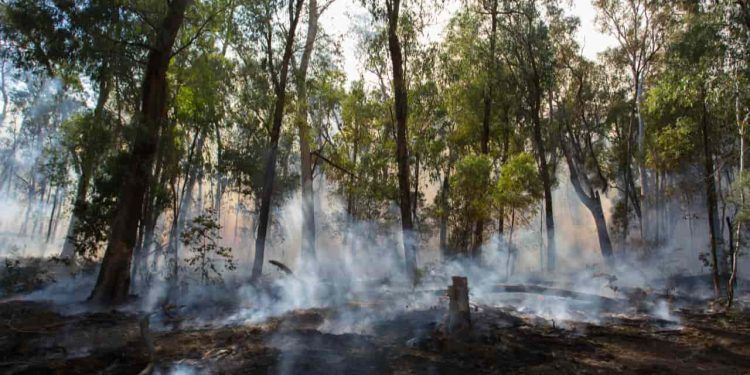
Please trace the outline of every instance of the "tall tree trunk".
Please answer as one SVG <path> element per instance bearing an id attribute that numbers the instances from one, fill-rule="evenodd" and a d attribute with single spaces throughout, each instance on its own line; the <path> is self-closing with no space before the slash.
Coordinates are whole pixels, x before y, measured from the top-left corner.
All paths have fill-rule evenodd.
<path id="1" fill-rule="evenodd" d="M 255 253 L 251 279 L 254 282 L 258 280 L 262 274 L 265 247 L 269 221 L 272 196 L 276 170 L 276 161 L 278 154 L 278 143 L 283 119 L 289 66 L 292 56 L 296 29 L 304 0 L 295 0 L 294 5 L 290 4 L 290 23 L 285 42 L 285 47 L 281 63 L 281 69 L 278 77 L 276 77 L 273 68 L 273 59 L 269 57 L 269 64 L 274 85 L 275 97 L 274 110 L 270 138 L 270 146 L 264 170 L 263 188 L 261 194 L 261 203 L 258 221 L 257 235 L 255 243 Z M 268 19 L 269 26 L 267 38 L 267 54 L 272 57 L 272 50 L 270 22 L 270 18 Z"/>
<path id="2" fill-rule="evenodd" d="M 731 255 L 731 267 L 729 280 L 727 286 L 727 309 L 732 307 L 734 296 L 734 288 L 736 282 L 738 259 L 741 244 L 742 222 L 741 218 L 736 218 L 736 232 L 734 236 L 734 243 Z M 738 127 L 739 135 L 739 178 L 743 179 L 745 151 L 744 153 L 745 143 L 744 137 L 745 131 L 745 123 L 747 118 L 742 119 L 740 113 L 739 80 L 735 79 L 735 119 Z M 744 188 L 740 188 L 740 205 L 744 207 L 745 203 L 745 192 Z M 730 226 L 730 231 L 734 230 Z M 750 31 L 750 23 L 748 28 Z"/>
<path id="3" fill-rule="evenodd" d="M 441 254 L 443 259 L 447 259 L 450 255 L 447 242 L 448 228 L 449 199 L 448 199 L 450 187 L 449 175 L 450 167 L 448 167 L 444 173 L 440 194 L 441 212 L 439 220 L 439 239 Z"/>
<path id="4" fill-rule="evenodd" d="M 481 137 L 481 153 L 486 156 L 489 156 L 489 148 L 490 130 L 492 111 L 492 104 L 494 83 L 495 61 L 496 37 L 498 5 L 498 0 L 491 0 L 489 6 L 491 8 L 486 10 L 490 13 L 491 22 L 490 41 L 490 49 L 488 59 L 488 76 L 485 87 L 483 100 L 484 104 Z M 478 260 L 481 256 L 481 247 L 483 242 L 484 226 L 484 218 L 478 218 L 475 224 L 475 229 L 471 255 Z"/>
<path id="5" fill-rule="evenodd" d="M 138 288 L 137 281 L 145 281 L 144 285 L 149 285 L 151 278 L 151 274 L 147 267 L 147 259 L 149 254 L 153 252 L 156 241 L 156 225 L 161 212 L 159 208 L 160 200 L 159 194 L 156 194 L 156 187 L 167 186 L 171 186 L 174 182 L 175 175 L 166 171 L 170 169 L 165 168 L 166 156 L 162 149 L 157 149 L 156 161 L 153 171 L 153 176 L 149 178 L 149 183 L 145 194 L 140 223 L 138 229 L 138 234 L 133 256 L 135 266 L 131 267 L 131 288 Z M 165 129 L 161 132 L 168 135 L 172 133 L 172 129 Z M 158 258 L 155 254 L 153 257 L 153 263 L 156 264 Z M 140 271 L 143 276 L 139 279 L 137 278 Z M 152 269 L 156 269 L 155 265 Z"/>
<path id="6" fill-rule="evenodd" d="M 643 118 L 641 109 L 643 90 L 643 78 L 639 72 L 633 70 L 633 77 L 635 84 L 635 101 L 636 117 L 638 122 L 637 143 L 639 180 L 640 184 L 640 193 L 639 200 L 642 211 L 641 222 L 641 231 L 644 241 L 650 241 L 650 236 L 651 226 L 650 219 L 651 211 L 649 207 L 649 197 L 650 189 L 649 189 L 647 172 L 645 166 L 645 155 L 644 151 L 645 133 L 645 122 Z"/>
<path id="7" fill-rule="evenodd" d="M 32 235 L 41 235 L 42 226 L 40 225 L 40 221 L 42 214 L 44 205 L 44 201 L 45 197 L 48 193 L 48 185 L 46 180 L 42 180 L 40 184 L 42 190 L 39 199 L 37 199 L 36 206 L 33 212 L 33 224 L 31 232 Z"/>
<path id="8" fill-rule="evenodd" d="M 406 276 L 412 284 L 416 284 L 417 250 L 417 245 L 413 229 L 411 210 L 409 175 L 409 162 L 407 128 L 408 102 L 401 43 L 398 36 L 398 27 L 400 7 L 400 0 L 386 0 L 386 8 L 388 20 L 388 45 L 392 68 L 394 99 L 394 109 L 397 129 L 397 153 L 399 196 L 399 201 L 401 216 L 402 234 L 405 257 Z"/>
<path id="9" fill-rule="evenodd" d="M 307 33 L 301 61 L 296 80 L 298 97 L 297 124 L 300 147 L 302 209 L 303 217 L 302 230 L 301 253 L 303 259 L 311 262 L 316 259 L 316 235 L 315 210 L 313 184 L 313 175 L 310 144 L 311 136 L 308 122 L 307 73 L 318 31 L 318 20 L 319 16 L 317 4 L 317 0 L 309 0 L 308 7 L 308 18 Z"/>
<path id="10" fill-rule="evenodd" d="M 189 156 L 185 180 L 181 192 L 179 204 L 174 214 L 172 226 L 170 233 L 168 255 L 171 258 L 170 289 L 171 298 L 178 283 L 180 238 L 187 218 L 190 213 L 193 202 L 193 194 L 196 182 L 202 162 L 202 158 L 195 155 L 201 155 L 205 141 L 206 136 L 204 130 L 199 130 Z"/>
<path id="11" fill-rule="evenodd" d="M 568 160 L 568 164 L 570 171 L 570 176 L 571 182 L 580 200 L 587 208 L 590 212 L 595 222 L 600 250 L 601 254 L 608 266 L 614 266 L 614 260 L 611 240 L 607 229 L 606 218 L 602 207 L 600 195 L 598 191 L 591 189 L 589 193 L 586 193 L 579 180 L 579 175 L 576 171 L 576 167 L 571 159 L 566 156 Z"/>
<path id="12" fill-rule="evenodd" d="M 215 126 L 215 134 L 217 146 L 216 173 L 217 186 L 216 193 L 214 197 L 213 207 L 216 217 L 217 223 L 221 223 L 221 215 L 223 196 L 225 192 L 227 181 L 221 169 L 223 162 L 223 146 L 220 129 L 218 123 Z"/>
<path id="13" fill-rule="evenodd" d="M 539 116 L 539 101 L 537 101 L 532 110 L 533 139 L 536 150 L 544 193 L 544 203 L 547 244 L 547 268 L 551 271 L 555 270 L 556 266 L 556 257 L 555 236 L 552 195 L 551 192 L 552 184 L 546 153 L 546 149 L 541 129 L 541 120 Z"/>
<path id="14" fill-rule="evenodd" d="M 60 186 L 57 186 L 55 190 L 52 209 L 50 214 L 45 243 L 49 243 L 52 236 L 53 231 L 52 231 L 54 219 L 55 219 L 58 207 L 58 203 L 60 192 Z"/>
<path id="15" fill-rule="evenodd" d="M 3 127 L 7 113 L 7 110 L 9 101 L 9 97 L 7 93 L 6 84 L 6 59 L 3 57 L 0 63 L 0 93 L 3 97 L 2 104 L 2 110 L 0 110 L 0 130 Z"/>
<path id="16" fill-rule="evenodd" d="M 715 295 L 717 298 L 721 297 L 722 289 L 721 277 L 723 269 L 721 265 L 723 264 L 723 253 L 720 248 L 721 234 L 719 231 L 718 214 L 714 165 L 713 164 L 712 138 L 710 132 L 706 109 L 704 102 L 701 120 L 701 128 L 703 140 L 704 162 L 704 174 L 706 194 L 710 247 L 710 253 L 712 264 L 712 273 Z"/>
<path id="17" fill-rule="evenodd" d="M 419 192 L 419 183 L 420 161 L 420 157 L 419 153 L 416 153 L 414 159 L 414 188 L 411 203 L 412 201 L 412 217 L 416 229 L 419 225 L 418 216 Z"/>
<path id="18" fill-rule="evenodd" d="M 355 199 L 354 192 L 355 183 L 357 183 L 357 178 L 355 178 L 355 174 L 359 169 L 357 166 L 359 154 L 359 122 L 355 120 L 354 125 L 354 134 L 352 156 L 352 164 L 354 167 L 354 173 L 349 175 L 349 179 L 347 193 L 347 207 L 346 207 L 348 226 L 348 231 L 345 240 L 350 248 L 350 254 L 352 257 L 356 256 L 355 251 L 355 245 L 354 237 L 355 225 L 357 221 L 357 203 Z"/>
<path id="19" fill-rule="evenodd" d="M 192 0 L 172 0 L 169 4 L 166 14 L 153 41 L 153 48 L 149 50 L 141 96 L 141 106 L 138 116 L 139 125 L 133 143 L 110 229 L 110 236 L 95 287 L 90 296 L 90 300 L 104 304 L 117 304 L 127 301 L 130 285 L 132 255 L 136 240 L 137 232 L 154 157 L 157 148 L 160 131 L 166 119 L 167 102 L 167 82 L 166 77 L 176 36 L 183 23 L 185 12 Z"/>

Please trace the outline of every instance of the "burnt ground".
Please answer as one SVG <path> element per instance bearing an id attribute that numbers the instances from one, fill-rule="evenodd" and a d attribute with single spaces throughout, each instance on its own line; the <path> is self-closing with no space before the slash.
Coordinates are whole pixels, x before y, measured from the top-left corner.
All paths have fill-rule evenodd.
<path id="1" fill-rule="evenodd" d="M 167 373 L 176 368 L 190 368 L 197 373 L 258 374 L 436 374 L 503 373 L 533 374 L 612 373 L 738 374 L 750 372 L 750 310 L 727 313 L 708 313 L 697 310 L 676 311 L 681 325 L 644 316 L 611 317 L 599 323 L 569 323 L 564 330 L 552 322 L 526 317 L 497 308 L 478 308 L 472 313 L 473 329 L 450 337 L 440 333 L 445 310 L 439 308 L 403 312 L 373 325 L 368 332 L 335 334 L 326 329 L 326 322 L 340 318 L 338 311 L 327 309 L 297 310 L 259 324 L 149 329 L 144 339 L 137 315 L 113 311 L 63 315 L 51 304 L 29 301 L 5 301 L 0 304 L 0 372 L 8 374 L 136 374 L 148 367 L 156 373 Z M 153 358 L 147 344 L 149 339 L 154 345 Z"/>

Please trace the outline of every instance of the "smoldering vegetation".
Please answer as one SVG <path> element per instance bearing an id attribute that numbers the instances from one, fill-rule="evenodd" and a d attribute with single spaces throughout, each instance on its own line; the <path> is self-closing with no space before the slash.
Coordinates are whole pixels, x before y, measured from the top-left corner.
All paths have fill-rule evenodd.
<path id="1" fill-rule="evenodd" d="M 99 271 L 101 249 L 69 258 L 59 256 L 67 235 L 65 227 L 73 212 L 65 188 L 47 180 L 48 154 L 29 151 L 63 146 L 54 134 L 39 137 L 48 143 L 20 143 L 5 163 L 17 177 L 4 188 L 2 295 L 4 367 L 11 373 L 102 370 L 120 374 L 146 370 L 165 374 L 229 372 L 306 373 L 430 373 L 518 371 L 530 368 L 540 372 L 658 371 L 702 368 L 706 371 L 740 371 L 747 367 L 745 311 L 748 283 L 741 276 L 736 284 L 738 313 L 726 314 L 719 305 L 710 305 L 714 292 L 709 269 L 699 256 L 708 236 L 707 229 L 695 224 L 690 212 L 701 212 L 700 204 L 690 204 L 658 225 L 671 228 L 648 253 L 639 247 L 617 249 L 615 266 L 608 266 L 600 254 L 592 220 L 569 183 L 562 183 L 554 190 L 555 212 L 561 217 L 556 232 L 558 270 L 548 273 L 542 211 L 534 210 L 505 236 L 493 235 L 483 243 L 480 257 L 444 254 L 436 238 L 436 223 L 423 222 L 419 239 L 419 284 L 412 286 L 405 271 L 397 207 L 390 205 L 382 210 L 383 221 L 352 218 L 349 204 L 325 174 L 315 178 L 316 226 L 316 260 L 306 262 L 302 254 L 304 214 L 301 193 L 289 190 L 274 209 L 264 274 L 259 281 L 251 282 L 252 256 L 257 217 L 240 194 L 229 192 L 216 213 L 212 188 L 210 178 L 195 179 L 196 191 L 178 212 L 183 221 L 175 221 L 174 211 L 158 215 L 153 240 L 137 264 L 145 267 L 133 273 L 130 300 L 115 311 L 87 301 Z M 456 334 L 447 329 L 450 302 L 446 290 L 453 276 L 468 277 L 472 329 Z M 72 111 L 54 114 L 60 104 L 41 104 L 16 120 L 21 126 L 42 117 L 59 125 L 76 114 Z M 43 83 L 48 100 L 60 100 L 59 84 Z M 693 359 L 674 365 L 674 353 L 684 353 Z M 645 352 L 653 358 L 647 365 L 638 363 Z M 564 181 L 569 177 L 563 168 L 558 179 Z M 181 235 L 175 236 L 174 224 L 179 222 Z M 69 179 L 76 171 L 63 171 Z M 38 185 L 26 186 L 26 178 Z"/>
<path id="2" fill-rule="evenodd" d="M 250 283 L 250 260 L 236 259 L 236 270 L 222 272 L 220 278 L 204 283 L 199 271 L 191 271 L 184 257 L 180 292 L 170 294 L 169 280 L 154 280 L 116 312 L 87 304 L 86 299 L 95 281 L 95 267 L 48 258 L 43 267 L 55 278 L 41 283 L 30 293 L 21 293 L 4 302 L 6 348 L 25 359 L 4 364 L 14 371 L 83 370 L 112 362 L 109 372 L 136 372 L 148 367 L 160 374 L 232 372 L 305 373 L 349 372 L 364 373 L 413 372 L 513 371 L 532 368 L 540 372 L 578 372 L 686 369 L 698 364 L 708 371 L 738 371 L 749 364 L 741 356 L 746 327 L 741 323 L 741 315 L 722 315 L 721 321 L 739 330 L 726 338 L 705 308 L 713 293 L 710 277 L 703 273 L 677 275 L 657 265 L 623 257 L 616 269 L 608 269 L 600 261 L 548 275 L 533 268 L 523 270 L 524 260 L 536 264 L 539 234 L 527 229 L 518 234 L 517 253 L 508 253 L 507 245 L 490 238 L 484 249 L 482 262 L 466 259 L 425 261 L 417 288 L 406 283 L 401 253 L 392 250 L 395 230 L 377 223 L 337 224 L 343 204 L 319 185 L 321 209 L 331 222 L 322 221 L 320 226 L 339 228 L 319 238 L 317 265 L 299 262 L 299 198 L 293 198 L 277 211 L 282 222 L 269 252 L 269 269 L 259 283 Z M 446 331 L 449 301 L 445 290 L 455 274 L 468 277 L 472 330 L 455 335 Z M 675 353 L 692 353 L 693 358 L 672 369 Z M 747 304 L 746 281 L 739 280 L 739 305 Z M 655 362 L 644 367 L 638 357 L 639 350 L 650 353 Z M 592 249 L 559 247 L 562 257 L 569 252 L 596 252 Z M 731 345 L 731 350 L 702 346 L 714 340 Z M 32 344 L 34 353 L 12 346 L 23 342 Z M 515 271 L 508 273 L 509 255 Z M 436 251 L 423 244 L 423 252 Z"/>

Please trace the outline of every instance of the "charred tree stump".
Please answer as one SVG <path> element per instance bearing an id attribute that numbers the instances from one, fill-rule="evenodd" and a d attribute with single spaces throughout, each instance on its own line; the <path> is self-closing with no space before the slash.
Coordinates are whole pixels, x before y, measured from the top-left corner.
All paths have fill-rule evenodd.
<path id="1" fill-rule="evenodd" d="M 447 334 L 453 334 L 463 331 L 471 327 L 471 322 L 468 290 L 468 282 L 466 277 L 452 276 L 452 285 L 448 287 L 449 307 L 447 326 Z"/>

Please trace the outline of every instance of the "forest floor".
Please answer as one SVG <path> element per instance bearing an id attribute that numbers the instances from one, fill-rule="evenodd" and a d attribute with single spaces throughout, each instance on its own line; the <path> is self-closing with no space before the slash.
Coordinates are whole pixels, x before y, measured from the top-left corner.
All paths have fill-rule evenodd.
<path id="1" fill-rule="evenodd" d="M 565 322 L 563 329 L 556 323 L 504 308 L 477 306 L 472 310 L 472 330 L 450 337 L 443 334 L 441 328 L 446 312 L 444 307 L 404 311 L 374 323 L 368 332 L 337 334 L 326 328 L 327 322 L 341 317 L 341 309 L 308 309 L 296 310 L 252 324 L 232 324 L 163 322 L 149 329 L 139 315 L 118 311 L 62 313 L 57 304 L 16 299 L 0 301 L 0 372 L 8 374 L 58 373 L 63 374 L 136 374 L 147 368 L 155 373 L 298 374 L 436 374 L 503 373 L 535 374 L 664 373 L 686 374 L 695 373 L 730 374 L 750 373 L 750 309 L 742 306 L 731 313 L 711 313 L 704 309 L 694 308 L 671 311 L 679 323 L 639 314 L 611 315 L 596 323 Z M 351 305 L 346 313 L 366 312 L 374 306 Z"/>

